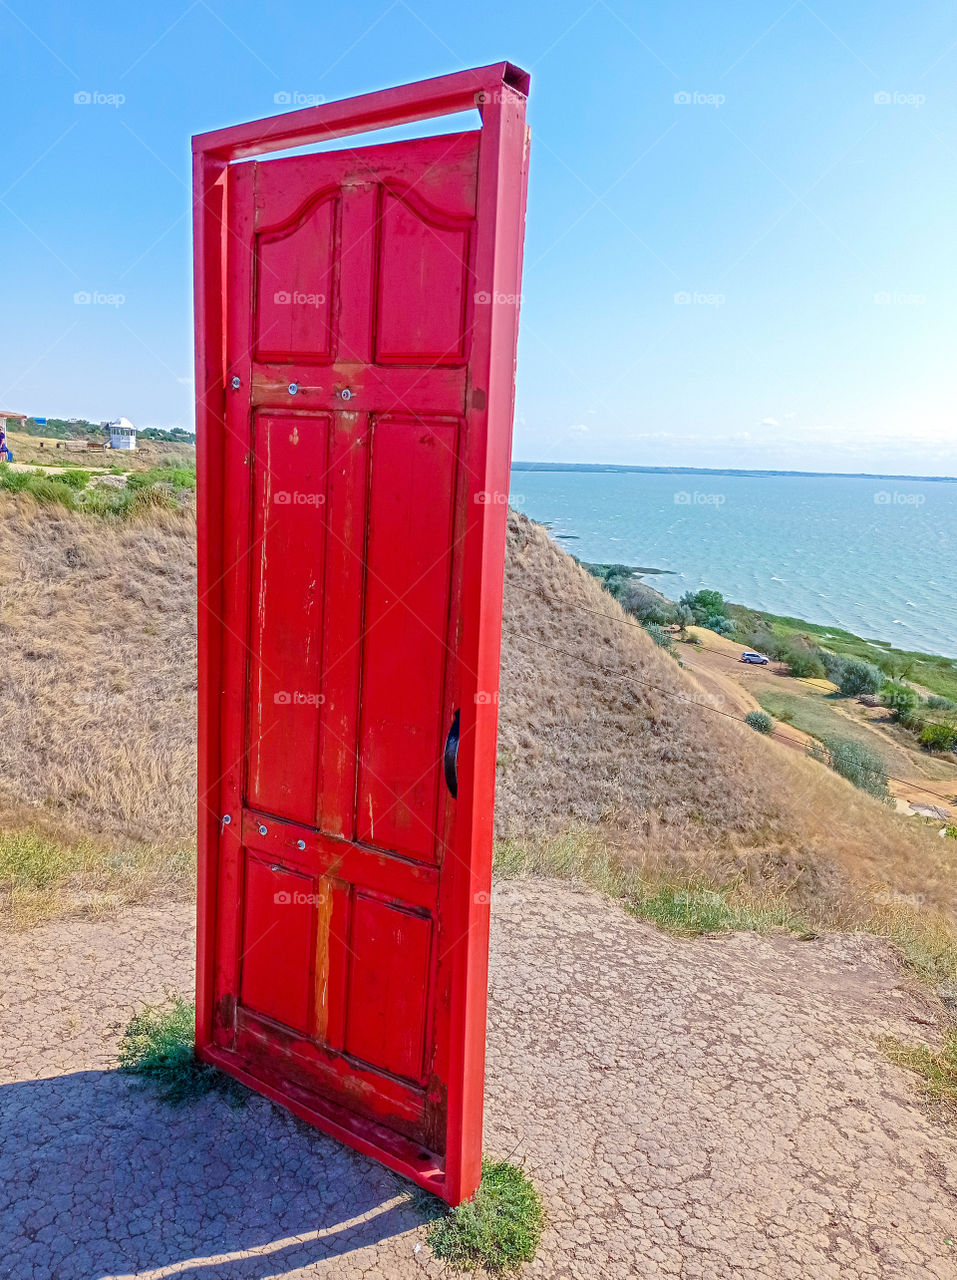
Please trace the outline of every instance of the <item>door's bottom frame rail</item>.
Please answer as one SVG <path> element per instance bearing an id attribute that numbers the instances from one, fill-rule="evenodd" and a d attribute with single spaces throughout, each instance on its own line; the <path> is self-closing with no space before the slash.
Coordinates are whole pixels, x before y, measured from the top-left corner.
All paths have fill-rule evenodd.
<path id="1" fill-rule="evenodd" d="M 314 1127 L 365 1155 L 374 1159 L 438 1197 L 444 1198 L 446 1175 L 444 1159 L 415 1142 L 379 1124 L 304 1089 L 295 1082 L 281 1079 L 274 1083 L 251 1070 L 243 1058 L 216 1045 L 197 1046 L 197 1058 L 221 1069 L 255 1092 L 260 1093 Z"/>

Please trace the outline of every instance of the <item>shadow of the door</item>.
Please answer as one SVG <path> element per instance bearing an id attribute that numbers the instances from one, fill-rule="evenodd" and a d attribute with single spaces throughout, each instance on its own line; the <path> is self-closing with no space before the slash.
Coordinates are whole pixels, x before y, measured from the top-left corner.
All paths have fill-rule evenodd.
<path id="1" fill-rule="evenodd" d="M 0 1270 L 13 1280 L 50 1276 L 60 1280 L 104 1280 L 108 1277 L 135 1277 L 139 1280 L 257 1280 L 312 1266 L 316 1275 L 338 1271 L 337 1258 L 408 1232 L 422 1223 L 405 1182 L 257 1097 L 237 1108 L 215 1095 L 173 1109 L 151 1091 L 117 1072 L 89 1071 L 0 1086 Z M 386 1249 L 393 1260 L 406 1254 L 412 1266 L 413 1241 L 409 1238 Z"/>

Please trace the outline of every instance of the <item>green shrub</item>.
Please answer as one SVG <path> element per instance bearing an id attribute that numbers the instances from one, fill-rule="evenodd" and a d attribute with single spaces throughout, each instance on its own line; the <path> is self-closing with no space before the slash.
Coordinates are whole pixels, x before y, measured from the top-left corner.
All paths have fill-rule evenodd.
<path id="1" fill-rule="evenodd" d="M 681 628 L 683 632 L 690 626 L 694 624 L 695 620 L 692 610 L 685 605 L 680 604 L 675 607 L 674 620 Z"/>
<path id="2" fill-rule="evenodd" d="M 616 579 L 614 591 L 608 579 L 604 580 L 605 587 L 614 594 L 625 610 L 643 623 L 649 622 L 661 625 L 672 620 L 676 607 L 654 588 L 636 578 L 630 580 Z"/>
<path id="3" fill-rule="evenodd" d="M 826 650 L 820 650 L 820 659 L 824 668 L 827 678 L 839 686 L 843 677 L 847 659 L 839 655 Z"/>
<path id="4" fill-rule="evenodd" d="M 0 463 L 0 489 L 8 492 L 30 494 L 38 502 L 45 504 L 59 504 L 74 510 L 76 504 L 74 489 L 60 477 L 50 477 L 43 470 L 23 471 L 12 470 L 7 463 Z"/>
<path id="5" fill-rule="evenodd" d="M 10 492 L 22 492 L 30 482 L 30 472 L 14 471 L 6 461 L 0 463 L 0 489 Z"/>
<path id="6" fill-rule="evenodd" d="M 824 679 L 826 674 L 825 668 L 818 651 L 802 644 L 791 643 L 785 646 L 780 656 L 787 665 L 791 675 L 797 678 L 806 679 Z"/>
<path id="7" fill-rule="evenodd" d="M 436 1219 L 426 1238 L 435 1255 L 457 1269 L 472 1271 L 481 1267 L 495 1275 L 514 1270 L 523 1263 L 534 1259 L 544 1225 L 544 1211 L 541 1199 L 531 1182 L 521 1170 L 504 1161 L 483 1161 L 481 1183 L 472 1200 L 462 1204 Z"/>
<path id="8" fill-rule="evenodd" d="M 131 1019 L 124 1033 L 119 1056 L 121 1070 L 144 1078 L 159 1086 L 162 1100 L 176 1105 L 212 1092 L 224 1093 L 233 1104 L 245 1101 L 248 1093 L 240 1084 L 211 1065 L 200 1062 L 194 1054 L 195 1007 L 177 995 L 166 1009 L 145 1008 Z"/>
<path id="9" fill-rule="evenodd" d="M 175 497 L 165 484 L 157 484 L 144 488 L 134 488 L 125 495 L 125 504 L 123 510 L 123 514 L 130 516 L 164 510 L 178 510 L 178 504 Z"/>
<path id="10" fill-rule="evenodd" d="M 143 472 L 133 472 L 128 476 L 127 485 L 129 489 L 145 489 L 157 484 L 169 485 L 174 490 L 196 489 L 196 467 L 180 466 L 167 466 L 154 468 Z"/>
<path id="11" fill-rule="evenodd" d="M 84 490 L 88 485 L 91 478 L 91 473 L 86 470 L 78 468 L 72 468 L 63 472 L 56 478 L 61 482 L 74 490 Z"/>
<path id="12" fill-rule="evenodd" d="M 78 496 L 78 504 L 82 511 L 100 516 L 120 516 L 124 515 L 129 504 L 131 495 L 123 489 L 116 489 L 108 487 L 94 487 L 83 491 Z"/>
<path id="13" fill-rule="evenodd" d="M 919 743 L 928 750 L 941 751 L 957 751 L 957 725 L 944 723 L 926 724 L 919 735 Z"/>
<path id="14" fill-rule="evenodd" d="M 760 711 L 750 711 L 744 718 L 744 722 L 756 731 L 767 736 L 773 732 L 773 721 L 771 716 L 764 712 Z"/>
<path id="15" fill-rule="evenodd" d="M 59 479 L 45 479 L 30 485 L 28 490 L 39 503 L 54 505 L 62 505 L 70 509 L 74 509 L 76 505 L 76 498 L 73 490 Z"/>
<path id="16" fill-rule="evenodd" d="M 648 602 L 639 604 L 633 609 L 628 610 L 643 624 L 653 624 L 660 627 L 668 622 L 668 617 L 664 609 L 656 603 Z"/>
<path id="17" fill-rule="evenodd" d="M 881 702 L 893 713 L 895 720 L 907 729 L 917 731 L 922 727 L 923 722 L 919 713 L 921 705 L 920 698 L 914 690 L 905 685 L 892 682 L 885 685 L 881 693 Z"/>
<path id="18" fill-rule="evenodd" d="M 673 648 L 673 642 L 671 634 L 662 626 L 655 622 L 645 622 L 644 629 L 657 646 L 667 649 Z"/>
<path id="19" fill-rule="evenodd" d="M 926 704 L 929 709 L 945 711 L 957 709 L 957 703 L 948 698 L 937 695 L 930 695 L 926 700 Z"/>
<path id="20" fill-rule="evenodd" d="M 720 592 L 706 589 L 702 589 L 696 592 L 685 592 L 679 600 L 679 606 L 689 610 L 697 624 L 712 630 L 721 635 L 732 635 L 735 631 L 735 624 L 728 614 L 728 606 Z"/>
<path id="21" fill-rule="evenodd" d="M 724 637 L 733 637 L 736 633 L 736 628 L 732 619 L 724 615 L 718 614 L 707 614 L 701 621 L 700 625 Z"/>
<path id="22" fill-rule="evenodd" d="M 862 694 L 878 694 L 885 682 L 885 677 L 881 669 L 873 664 L 860 659 L 846 659 L 839 683 L 840 692 L 846 696 L 858 696 Z"/>
<path id="23" fill-rule="evenodd" d="M 631 913 L 679 936 L 691 937 L 722 932 L 743 931 L 761 932 L 781 927 L 804 933 L 808 925 L 793 913 L 784 896 L 765 895 L 758 899 L 750 899 L 746 894 L 739 894 L 734 886 L 716 889 L 705 883 L 665 884 L 648 884 L 638 881 L 625 892 L 625 904 Z"/>
<path id="24" fill-rule="evenodd" d="M 883 760 L 866 746 L 854 740 L 832 738 L 812 747 L 810 754 L 828 765 L 858 788 L 886 802 L 890 800 L 887 773 Z"/>

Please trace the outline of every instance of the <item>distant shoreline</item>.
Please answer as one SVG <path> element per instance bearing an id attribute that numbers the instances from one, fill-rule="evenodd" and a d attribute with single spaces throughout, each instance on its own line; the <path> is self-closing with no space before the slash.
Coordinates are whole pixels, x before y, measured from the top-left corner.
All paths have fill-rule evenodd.
<path id="1" fill-rule="evenodd" d="M 893 480 L 917 482 L 944 482 L 957 483 L 957 476 L 911 475 L 871 473 L 852 473 L 787 470 L 768 470 L 666 466 L 646 466 L 630 464 L 533 462 L 515 461 L 511 465 L 512 471 L 537 472 L 584 472 L 629 473 L 677 475 L 705 475 L 767 478 L 772 477 L 831 478 L 882 480 Z"/>

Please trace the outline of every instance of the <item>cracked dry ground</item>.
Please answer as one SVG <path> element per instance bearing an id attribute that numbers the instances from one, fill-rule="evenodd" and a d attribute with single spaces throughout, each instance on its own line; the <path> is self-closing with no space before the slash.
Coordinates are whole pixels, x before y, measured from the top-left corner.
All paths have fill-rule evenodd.
<path id="1" fill-rule="evenodd" d="M 486 1150 L 523 1161 L 546 1198 L 550 1224 L 530 1276 L 679 1278 L 690 1280 L 891 1277 L 954 1279 L 957 1266 L 957 1137 L 917 1103 L 913 1079 L 883 1059 L 875 1040 L 881 1033 L 934 1037 L 933 1014 L 906 986 L 889 953 L 876 940 L 840 936 L 809 943 L 749 936 L 682 942 L 657 932 L 588 890 L 541 880 L 500 884 L 494 897 Z M 112 1277 L 254 1280 L 273 1276 L 395 1279 L 448 1273 L 430 1253 L 405 1183 L 258 1099 L 237 1110 L 215 1096 L 173 1111 L 114 1070 L 119 1031 L 138 1005 L 191 989 L 191 910 L 132 908 L 110 919 L 53 923 L 2 941 L 2 1170 L 0 1275 L 34 1280 L 101 1280 Z"/>

